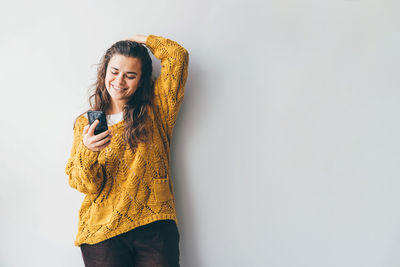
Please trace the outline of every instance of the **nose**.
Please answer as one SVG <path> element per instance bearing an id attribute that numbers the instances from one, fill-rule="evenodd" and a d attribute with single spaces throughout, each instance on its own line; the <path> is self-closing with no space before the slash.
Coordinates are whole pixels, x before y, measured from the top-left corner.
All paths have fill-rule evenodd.
<path id="1" fill-rule="evenodd" d="M 116 82 L 115 82 L 117 86 L 125 85 L 124 84 L 123 74 L 119 74 L 115 79 Z"/>

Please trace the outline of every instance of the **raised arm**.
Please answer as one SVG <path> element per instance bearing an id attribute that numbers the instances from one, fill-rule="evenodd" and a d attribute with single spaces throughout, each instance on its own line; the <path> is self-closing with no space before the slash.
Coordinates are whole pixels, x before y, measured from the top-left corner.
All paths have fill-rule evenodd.
<path id="1" fill-rule="evenodd" d="M 70 156 L 66 165 L 65 172 L 69 178 L 69 185 L 81 192 L 88 195 L 91 200 L 94 200 L 99 193 L 100 192 L 103 180 L 103 171 L 99 163 L 98 158 L 100 152 L 90 151 L 83 143 L 83 137 L 82 135 L 85 124 L 81 117 L 78 119 L 74 127 L 74 131 L 73 143 Z"/>
<path id="2" fill-rule="evenodd" d="M 155 57 L 161 60 L 161 74 L 157 79 L 154 86 L 155 93 L 154 100 L 154 105 L 159 109 L 161 117 L 166 124 L 169 134 L 172 134 L 172 130 L 175 125 L 180 106 L 184 96 L 184 90 L 188 74 L 188 70 L 189 54 L 186 49 L 174 41 L 168 39 L 163 37 L 152 35 L 148 35 L 145 40 L 145 44 L 155 56 Z"/>

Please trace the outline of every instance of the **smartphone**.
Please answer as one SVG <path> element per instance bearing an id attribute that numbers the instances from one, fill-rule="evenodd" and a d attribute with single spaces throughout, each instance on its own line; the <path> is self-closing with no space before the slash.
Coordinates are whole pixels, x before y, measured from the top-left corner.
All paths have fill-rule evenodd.
<path id="1" fill-rule="evenodd" d="M 103 111 L 93 111 L 89 110 L 88 112 L 87 110 L 87 114 L 90 126 L 97 118 L 99 120 L 99 124 L 96 127 L 94 131 L 95 136 L 96 135 L 105 131 L 108 130 L 108 129 L 105 112 Z"/>

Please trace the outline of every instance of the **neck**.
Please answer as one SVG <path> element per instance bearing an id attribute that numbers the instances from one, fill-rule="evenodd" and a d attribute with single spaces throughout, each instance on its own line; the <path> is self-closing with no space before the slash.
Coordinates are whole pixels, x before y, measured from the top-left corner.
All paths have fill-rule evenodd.
<path id="1" fill-rule="evenodd" d="M 119 113 L 123 111 L 123 106 L 121 107 L 117 107 L 113 106 L 115 107 L 109 107 L 106 113 L 108 115 Z"/>
<path id="2" fill-rule="evenodd" d="M 107 115 L 111 115 L 119 113 L 123 111 L 124 110 L 119 110 L 121 111 L 110 111 L 105 114 Z"/>

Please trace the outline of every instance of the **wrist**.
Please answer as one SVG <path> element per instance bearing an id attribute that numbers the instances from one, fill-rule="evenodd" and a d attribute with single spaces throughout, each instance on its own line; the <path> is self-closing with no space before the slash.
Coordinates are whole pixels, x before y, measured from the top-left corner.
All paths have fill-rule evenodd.
<path id="1" fill-rule="evenodd" d="M 145 44 L 147 40 L 148 35 L 136 34 L 138 35 L 135 35 L 131 38 L 129 40 L 137 42 L 143 44 Z"/>
<path id="2" fill-rule="evenodd" d="M 147 42 L 148 35 L 143 35 L 142 38 L 142 44 L 146 44 L 146 40 Z"/>

